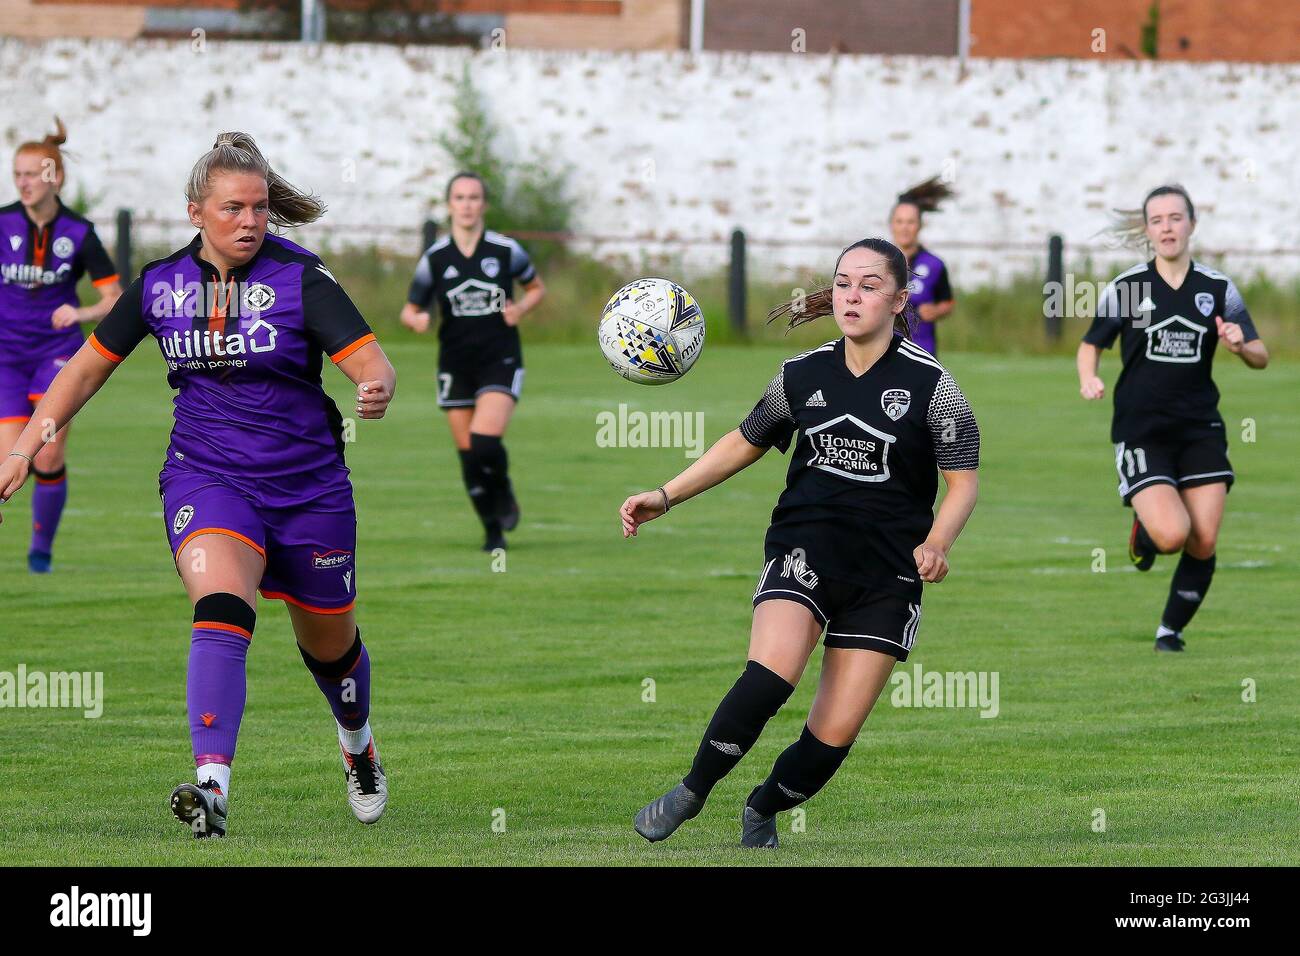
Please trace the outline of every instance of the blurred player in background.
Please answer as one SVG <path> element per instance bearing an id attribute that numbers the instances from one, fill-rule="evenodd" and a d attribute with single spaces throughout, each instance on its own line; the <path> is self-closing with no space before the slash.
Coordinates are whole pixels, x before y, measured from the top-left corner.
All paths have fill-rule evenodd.
<path id="1" fill-rule="evenodd" d="M 518 322 L 543 299 L 544 286 L 524 249 L 513 239 L 485 228 L 487 197 L 484 181 L 474 172 L 459 172 L 449 181 L 446 194 L 450 215 L 450 232 L 427 249 L 420 260 L 400 317 L 403 324 L 420 334 L 430 328 L 429 304 L 437 298 L 442 320 L 439 327 L 438 404 L 445 412 L 460 459 L 464 483 L 486 533 L 485 552 L 507 547 L 504 533 L 517 527 L 521 515 L 508 472 L 508 459 L 503 439 L 522 389 L 524 371 Z M 514 284 L 520 283 L 525 293 L 517 303 L 512 299 Z"/>
<path id="2" fill-rule="evenodd" d="M 66 128 L 56 117 L 57 133 L 21 144 L 14 156 L 13 174 L 19 200 L 0 209 L 0 448 L 11 448 L 56 374 L 83 344 L 80 322 L 99 322 L 122 293 L 119 278 L 90 221 L 63 205 L 59 195 L 66 179 L 61 146 L 66 140 Z M 32 502 L 32 532 L 28 556 L 29 571 L 37 574 L 51 571 L 53 543 L 67 498 L 66 455 L 68 432 L 66 426 L 36 454 L 31 470 L 37 481 Z M 80 306 L 76 287 L 84 274 L 89 274 L 100 298 L 94 305 Z"/>
<path id="3" fill-rule="evenodd" d="M 952 312 L 955 304 L 945 263 L 919 243 L 923 213 L 938 211 L 942 202 L 954 195 L 953 190 L 938 178 L 932 178 L 907 190 L 899 195 L 891 213 L 890 226 L 894 244 L 905 253 L 910 274 L 909 287 L 910 303 L 919 319 L 910 335 L 913 341 L 932 355 L 937 355 L 936 324 Z"/>
<path id="4" fill-rule="evenodd" d="M 976 503 L 979 431 L 970 408 L 952 377 L 930 355 L 906 340 L 907 266 L 903 252 L 882 239 L 866 239 L 847 247 L 836 262 L 833 285 L 808 297 L 805 309 L 796 313 L 786 304 L 772 318 L 789 315 L 791 326 L 832 314 L 843 336 L 786 361 L 750 415 L 685 471 L 658 489 L 628 497 L 620 511 L 625 538 L 678 504 L 713 487 L 760 459 L 773 444 L 785 451 L 800 432 L 765 541 L 765 563 L 757 585 L 747 667 L 713 715 L 685 779 L 637 813 L 635 829 L 649 841 L 663 840 L 700 812 L 711 790 L 755 744 L 764 726 L 792 694 L 823 630 L 826 645 L 819 687 L 801 737 L 779 756 L 766 782 L 752 791 L 742 811 L 741 846 L 777 847 L 776 814 L 808 800 L 829 781 L 847 755 L 897 660 L 906 660 L 920 626 L 922 582 L 942 582 L 948 571 L 947 555 Z M 936 517 L 933 510 L 940 472 L 948 489 Z"/>
<path id="5" fill-rule="evenodd" d="M 6 500 L 22 486 L 46 439 L 37 421 L 50 419 L 62 427 L 94 396 L 127 355 L 150 335 L 158 341 L 175 390 L 175 423 L 160 480 L 164 519 L 176 565 L 194 608 L 186 699 L 198 784 L 182 784 L 172 792 L 171 809 L 198 837 L 225 836 L 231 767 L 246 700 L 246 659 L 255 625 L 256 593 L 286 602 L 301 654 L 335 715 L 349 802 L 358 820 L 373 823 L 384 811 L 388 789 L 369 726 L 370 664 L 354 617 L 356 516 L 343 450 L 343 419 L 321 385 L 322 352 L 357 386 L 356 413 L 361 418 L 382 418 L 395 388 L 395 374 L 364 319 L 316 255 L 267 231 L 268 224 L 296 226 L 319 219 L 325 206 L 276 175 L 246 133 L 223 133 L 193 167 L 186 189 L 190 222 L 200 231 L 189 245 L 147 266 L 54 380 L 0 471 L 0 499 Z"/>
<path id="6" fill-rule="evenodd" d="M 1115 390 L 1111 433 L 1122 501 L 1136 512 L 1130 532 L 1130 558 L 1140 571 L 1150 570 L 1158 553 L 1181 553 L 1156 636 L 1156 651 L 1183 651 L 1182 633 L 1205 598 L 1215 571 L 1215 552 L 1227 494 L 1235 478 L 1228 456 L 1225 424 L 1218 410 L 1219 393 L 1210 372 L 1219 343 L 1253 369 L 1265 368 L 1269 357 L 1235 284 L 1223 274 L 1191 260 L 1189 245 L 1196 223 L 1194 206 L 1184 187 L 1166 184 L 1149 192 L 1142 206 L 1115 227 L 1122 238 L 1143 241 L 1155 257 L 1118 275 L 1100 295 L 1096 316 L 1078 349 L 1077 366 L 1081 395 L 1089 401 L 1102 398 L 1106 386 L 1097 375 L 1101 351 L 1120 339 L 1122 368 Z"/>

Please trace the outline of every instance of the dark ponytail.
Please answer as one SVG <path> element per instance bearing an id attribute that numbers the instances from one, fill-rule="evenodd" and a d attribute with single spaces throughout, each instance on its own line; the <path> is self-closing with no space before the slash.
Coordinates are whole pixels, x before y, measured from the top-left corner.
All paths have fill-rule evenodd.
<path id="1" fill-rule="evenodd" d="M 920 214 L 937 211 L 943 202 L 955 196 L 955 191 L 939 177 L 932 177 L 924 182 L 914 185 L 898 195 L 894 206 L 906 204 L 915 206 Z"/>
<path id="2" fill-rule="evenodd" d="M 833 284 L 816 290 L 800 300 L 791 300 L 770 310 L 767 321 L 772 322 L 783 318 L 787 323 L 787 332 L 798 326 L 822 317 L 833 315 Z M 864 248 L 882 255 L 898 291 L 907 289 L 910 277 L 906 256 L 896 245 L 882 238 L 871 237 L 860 240 L 845 248 L 837 258 L 834 270 L 837 274 L 840 262 L 846 254 L 855 249 Z M 917 317 L 909 298 L 905 303 L 903 309 L 894 315 L 894 330 L 906 338 L 911 338 L 912 331 L 916 326 Z"/>

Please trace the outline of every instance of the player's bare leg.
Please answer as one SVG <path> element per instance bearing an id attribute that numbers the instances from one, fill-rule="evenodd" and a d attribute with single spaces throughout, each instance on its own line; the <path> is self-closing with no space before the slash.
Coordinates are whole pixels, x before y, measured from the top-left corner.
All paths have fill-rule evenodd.
<path id="1" fill-rule="evenodd" d="M 1149 570 L 1157 554 L 1172 554 L 1181 550 L 1190 530 L 1190 517 L 1177 489 L 1170 485 L 1161 483 L 1152 485 L 1134 494 L 1131 503 L 1135 518 L 1130 534 L 1130 558 L 1140 571 Z"/>

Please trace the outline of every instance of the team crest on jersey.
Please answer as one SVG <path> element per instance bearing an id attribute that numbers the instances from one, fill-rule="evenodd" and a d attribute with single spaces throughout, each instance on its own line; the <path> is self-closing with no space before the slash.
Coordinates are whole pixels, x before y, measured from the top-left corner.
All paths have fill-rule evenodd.
<path id="1" fill-rule="evenodd" d="M 1207 329 L 1181 316 L 1175 315 L 1146 329 L 1148 337 L 1146 357 L 1154 361 L 1189 364 L 1199 362 L 1201 358 L 1202 340 Z"/>
<path id="2" fill-rule="evenodd" d="M 855 481 L 876 482 L 889 480 L 888 448 L 897 438 L 876 429 L 849 413 L 823 423 L 807 428 L 805 432 L 814 453 L 806 465 Z"/>
<path id="3" fill-rule="evenodd" d="M 62 236 L 55 240 L 52 245 L 52 250 L 55 257 L 62 258 L 68 258 L 72 256 L 74 249 L 74 244 L 71 238 L 66 236 Z"/>
<path id="4" fill-rule="evenodd" d="M 252 312 L 263 312 L 269 310 L 274 304 L 276 300 L 276 294 L 273 288 L 261 282 L 249 285 L 243 294 L 243 303 L 246 309 Z"/>
<path id="5" fill-rule="evenodd" d="M 1212 313 L 1214 309 L 1214 298 L 1212 294 L 1204 292 L 1200 292 L 1195 295 L 1195 304 L 1198 309 L 1204 316 L 1209 317 Z"/>
<path id="6" fill-rule="evenodd" d="M 498 259 L 494 257 L 488 257 L 481 260 L 481 267 L 484 274 L 490 278 L 494 278 L 499 274 L 500 268 L 500 264 Z"/>
<path id="7" fill-rule="evenodd" d="M 11 249 L 16 252 L 22 245 L 23 240 L 21 236 L 15 235 L 11 235 L 10 238 Z"/>
<path id="8" fill-rule="evenodd" d="M 910 406 L 910 391 L 899 388 L 885 390 L 881 396 L 881 408 L 891 420 L 896 421 L 906 414 Z"/>
<path id="9" fill-rule="evenodd" d="M 183 532 L 191 521 L 194 515 L 194 508 L 190 505 L 184 505 L 176 512 L 173 522 L 173 533 L 178 535 Z"/>

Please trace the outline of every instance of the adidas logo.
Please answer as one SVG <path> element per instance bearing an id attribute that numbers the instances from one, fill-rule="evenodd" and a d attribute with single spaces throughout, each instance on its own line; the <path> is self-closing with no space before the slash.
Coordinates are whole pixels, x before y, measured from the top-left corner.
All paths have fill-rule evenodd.
<path id="1" fill-rule="evenodd" d="M 1153 311 L 1157 307 L 1149 296 L 1143 299 L 1137 306 L 1137 311 L 1142 312 Z"/>
<path id="2" fill-rule="evenodd" d="M 826 407 L 827 404 L 823 395 L 822 390 L 819 389 L 806 400 L 805 407 Z"/>
<path id="3" fill-rule="evenodd" d="M 728 742 L 721 742 L 710 739 L 710 744 L 720 751 L 731 756 L 741 757 L 743 753 L 740 747 L 736 744 Z"/>
<path id="4" fill-rule="evenodd" d="M 1197 603 L 1201 601 L 1201 596 L 1199 592 L 1191 590 L 1180 590 L 1176 592 L 1179 597 L 1190 602 Z"/>
<path id="5" fill-rule="evenodd" d="M 809 797 L 788 788 L 779 782 L 778 781 L 777 786 L 788 798 L 802 801 L 806 801 Z"/>
<path id="6" fill-rule="evenodd" d="M 452 279 L 459 276 L 459 272 L 454 265 L 449 265 L 443 274 L 443 279 Z"/>

